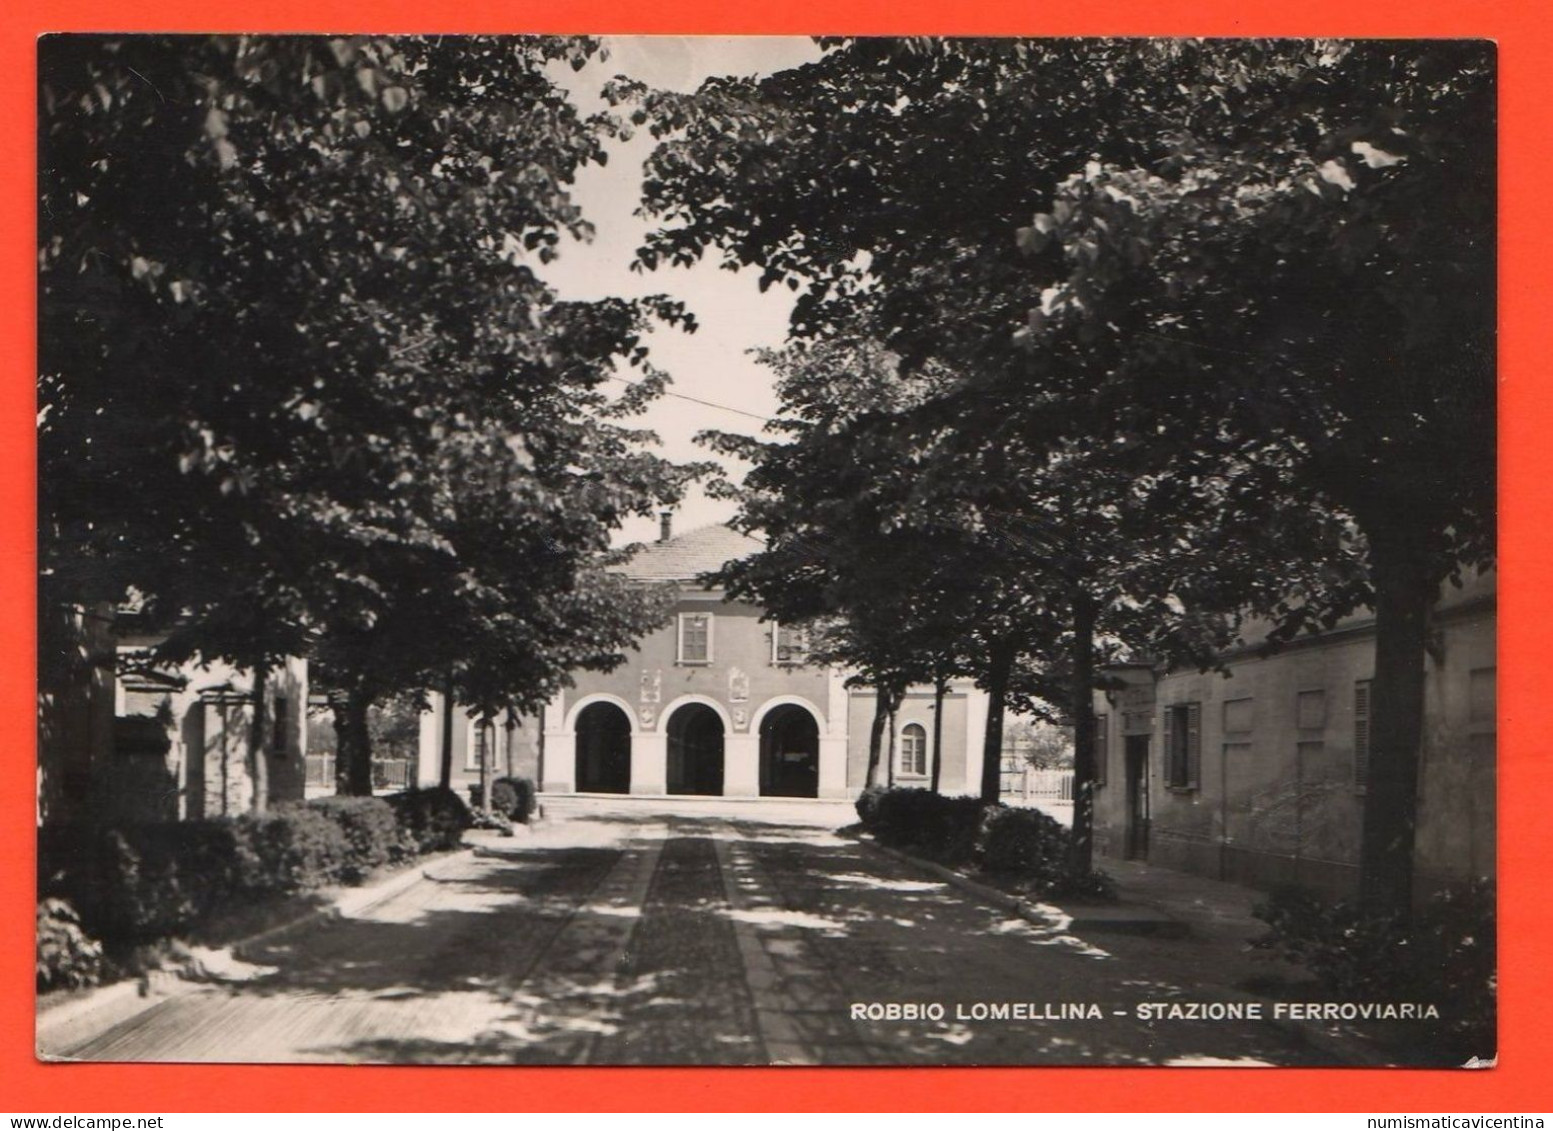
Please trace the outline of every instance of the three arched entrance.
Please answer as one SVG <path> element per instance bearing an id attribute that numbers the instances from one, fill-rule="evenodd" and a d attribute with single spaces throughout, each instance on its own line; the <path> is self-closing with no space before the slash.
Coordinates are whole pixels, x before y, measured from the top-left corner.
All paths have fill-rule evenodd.
<path id="1" fill-rule="evenodd" d="M 667 720 L 667 744 L 666 787 L 669 794 L 718 795 L 723 794 L 725 730 L 722 719 L 716 710 L 704 703 L 690 702 L 676 708 Z"/>
<path id="2" fill-rule="evenodd" d="M 788 703 L 776 706 L 766 713 L 759 727 L 759 788 L 762 796 L 801 797 L 818 797 L 819 762 L 819 727 L 813 714 L 801 705 Z"/>
<path id="3" fill-rule="evenodd" d="M 605 793 L 628 793 L 630 789 L 631 769 L 631 722 L 625 712 L 615 703 L 600 701 L 588 705 L 578 714 L 575 725 L 576 741 L 576 789 L 580 792 Z"/>
<path id="4" fill-rule="evenodd" d="M 749 730 L 734 734 L 733 721 L 712 700 L 688 696 L 670 705 L 661 715 L 657 727 L 640 731 L 638 751 L 632 748 L 637 726 L 627 705 L 612 695 L 586 699 L 570 718 L 575 752 L 574 790 L 583 793 L 624 794 L 662 790 L 671 795 L 723 796 L 731 789 L 734 795 L 803 798 L 819 797 L 821 725 L 815 708 L 798 699 L 775 700 L 756 713 Z"/>

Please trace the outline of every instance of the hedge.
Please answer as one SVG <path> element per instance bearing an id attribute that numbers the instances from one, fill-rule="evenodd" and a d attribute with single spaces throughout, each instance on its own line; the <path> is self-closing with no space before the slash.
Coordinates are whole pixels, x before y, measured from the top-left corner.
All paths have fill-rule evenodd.
<path id="1" fill-rule="evenodd" d="M 151 823 L 45 825 L 39 832 L 37 983 L 40 989 L 91 983 L 97 977 L 104 953 L 121 954 L 140 945 L 183 934 L 209 916 L 244 902 L 307 891 L 334 884 L 359 884 L 377 867 L 418 853 L 457 847 L 469 820 L 468 808 L 448 789 L 405 792 L 390 799 L 333 797 L 228 819 Z"/>
<path id="2" fill-rule="evenodd" d="M 414 841 L 401 826 L 392 807 L 384 800 L 374 797 L 333 796 L 315 799 L 307 804 L 338 824 L 344 834 L 349 850 L 340 870 L 342 880 L 347 883 L 359 883 L 376 868 L 415 855 Z"/>
<path id="3" fill-rule="evenodd" d="M 921 788 L 867 788 L 854 802 L 863 827 L 881 844 L 907 849 L 948 865 L 973 865 L 989 873 L 1016 877 L 1044 897 L 1065 896 L 1090 899 L 1115 899 L 1115 882 L 1099 871 L 1077 878 L 1066 873 L 1069 831 L 1043 811 L 985 803 L 976 797 L 948 797 Z"/>
<path id="4" fill-rule="evenodd" d="M 947 797 L 926 789 L 886 789 L 859 810 L 871 809 L 871 825 L 866 817 L 865 824 L 880 842 L 896 847 L 911 848 L 948 863 L 967 862 L 973 858 L 987 807 L 976 797 Z"/>
<path id="5" fill-rule="evenodd" d="M 392 808 L 401 826 L 421 853 L 456 848 L 461 844 L 462 833 L 471 826 L 470 809 L 452 789 L 437 788 L 415 789 L 389 796 L 385 799 Z"/>

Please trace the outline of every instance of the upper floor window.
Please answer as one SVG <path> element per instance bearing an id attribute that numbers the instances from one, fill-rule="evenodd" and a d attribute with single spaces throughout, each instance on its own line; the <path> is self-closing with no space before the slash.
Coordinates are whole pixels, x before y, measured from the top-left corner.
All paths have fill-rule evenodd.
<path id="1" fill-rule="evenodd" d="M 927 776 L 927 738 L 925 728 L 918 723 L 909 723 L 902 730 L 900 736 L 900 746 L 899 771 L 902 775 L 915 776 Z"/>
<path id="2" fill-rule="evenodd" d="M 809 636 L 806 628 L 777 623 L 773 625 L 772 638 L 772 663 L 778 665 L 799 665 L 806 661 L 809 648 Z"/>
<path id="3" fill-rule="evenodd" d="M 677 661 L 682 664 L 710 664 L 713 657 L 713 615 L 709 613 L 680 613 L 678 620 L 678 644 Z"/>

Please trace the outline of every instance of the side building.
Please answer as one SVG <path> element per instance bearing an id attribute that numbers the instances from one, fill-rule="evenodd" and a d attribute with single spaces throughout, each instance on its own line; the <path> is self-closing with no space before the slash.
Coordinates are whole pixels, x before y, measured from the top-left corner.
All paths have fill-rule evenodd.
<path id="1" fill-rule="evenodd" d="M 133 612 L 104 605 L 91 609 L 68 609 L 59 613 L 78 656 L 62 666 L 63 678 L 40 680 L 38 716 L 38 823 L 72 821 L 158 821 L 232 816 L 253 810 L 259 781 L 264 781 L 269 805 L 302 799 L 304 792 L 308 674 L 306 661 L 292 657 L 271 669 L 264 688 L 263 774 L 256 773 L 252 744 L 255 694 L 253 673 L 214 661 L 170 665 L 152 663 L 153 649 L 162 637 L 141 629 Z"/>
<path id="2" fill-rule="evenodd" d="M 1373 616 L 1362 615 L 1268 653 L 1248 631 L 1246 644 L 1221 658 L 1228 674 L 1157 670 L 1148 664 L 1119 665 L 1111 673 L 1121 688 L 1097 694 L 1096 854 L 1133 859 L 1264 888 L 1292 883 L 1339 897 L 1356 892 L 1369 748 L 1375 644 Z M 1495 872 L 1495 594 L 1492 574 L 1446 589 L 1433 615 L 1434 632 L 1427 662 L 1424 735 L 1420 771 L 1415 873 L 1420 894 Z"/>
<path id="3" fill-rule="evenodd" d="M 763 619 L 763 609 L 701 585 L 696 579 L 761 548 L 760 541 L 719 524 L 673 535 L 666 516 L 659 541 L 646 545 L 621 569 L 640 584 L 672 587 L 677 597 L 669 624 L 645 636 L 614 672 L 575 672 L 573 687 L 547 705 L 541 717 L 485 721 L 455 709 L 452 742 L 453 783 L 462 792 L 477 783 L 483 758 L 494 773 L 531 777 L 545 794 L 629 794 L 647 797 L 779 797 L 845 800 L 865 788 L 874 693 L 867 687 L 848 687 L 847 672 L 808 661 L 804 630 Z M 879 777 L 899 785 L 928 784 L 935 759 L 941 758 L 940 789 L 947 794 L 973 792 L 979 780 L 986 697 L 968 682 L 953 684 L 943 702 L 942 751 L 934 751 L 934 697 L 931 688 L 912 688 L 897 713 Z M 427 786 L 440 780 L 443 713 L 436 698 L 422 718 L 419 781 Z"/>

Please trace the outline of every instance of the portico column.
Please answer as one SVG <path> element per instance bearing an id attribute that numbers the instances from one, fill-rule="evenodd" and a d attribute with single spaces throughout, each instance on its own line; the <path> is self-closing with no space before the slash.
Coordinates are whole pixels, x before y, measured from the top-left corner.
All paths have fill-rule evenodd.
<path id="1" fill-rule="evenodd" d="M 844 734 L 838 737 L 828 735 L 820 737 L 819 748 L 818 796 L 822 798 L 843 799 L 849 796 L 847 776 L 848 742 Z"/>
<path id="2" fill-rule="evenodd" d="M 827 702 L 825 728 L 820 737 L 818 754 L 819 758 L 817 791 L 820 798 L 844 799 L 850 795 L 847 782 L 849 750 L 849 695 L 845 684 L 846 676 L 839 668 L 831 668 L 828 673 Z"/>
<path id="3" fill-rule="evenodd" d="M 654 731 L 642 731 L 632 735 L 630 779 L 630 794 L 660 795 L 667 792 L 667 757 L 668 735 Z"/>
<path id="4" fill-rule="evenodd" d="M 724 778 L 723 795 L 731 797 L 755 797 L 760 795 L 759 763 L 760 747 L 758 735 L 749 733 L 732 733 L 725 736 L 724 753 Z"/>
<path id="5" fill-rule="evenodd" d="M 542 717 L 544 741 L 543 775 L 540 787 L 543 793 L 570 793 L 575 791 L 576 737 L 565 726 L 564 698 L 560 696 L 545 705 Z"/>

